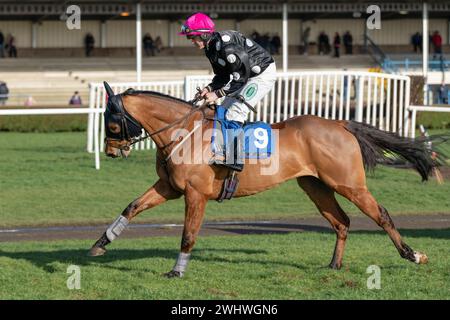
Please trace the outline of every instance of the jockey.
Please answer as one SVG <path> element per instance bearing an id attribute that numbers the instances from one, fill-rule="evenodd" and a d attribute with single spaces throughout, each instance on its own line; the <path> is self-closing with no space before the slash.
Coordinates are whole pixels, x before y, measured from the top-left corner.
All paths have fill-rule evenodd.
<path id="1" fill-rule="evenodd" d="M 272 89 L 276 80 L 276 67 L 273 57 L 263 48 L 252 40 L 247 38 L 240 33 L 232 30 L 216 32 L 214 22 L 206 14 L 196 13 L 189 17 L 183 25 L 179 34 L 187 37 L 198 49 L 203 49 L 212 66 L 215 75 L 210 84 L 203 88 L 200 95 L 205 98 L 207 103 L 212 103 L 220 98 L 225 97 L 221 105 L 228 110 L 225 115 L 227 128 L 239 129 L 247 120 L 250 109 L 247 104 L 253 107 Z M 243 165 L 235 163 L 231 168 L 238 171 L 242 171 Z"/>

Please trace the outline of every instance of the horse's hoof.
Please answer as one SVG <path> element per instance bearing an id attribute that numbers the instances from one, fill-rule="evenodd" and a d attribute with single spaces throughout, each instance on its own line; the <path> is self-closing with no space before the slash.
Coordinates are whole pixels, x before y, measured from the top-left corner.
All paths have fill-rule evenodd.
<path id="1" fill-rule="evenodd" d="M 415 262 L 417 264 L 426 264 L 428 263 L 428 259 L 427 255 L 419 252 L 414 252 Z"/>
<path id="2" fill-rule="evenodd" d="M 170 278 L 181 278 L 183 277 L 183 273 L 182 273 L 178 271 L 173 270 L 169 272 L 164 274 L 165 277 Z"/>
<path id="3" fill-rule="evenodd" d="M 89 252 L 88 255 L 92 257 L 101 256 L 105 254 L 106 253 L 106 249 L 101 247 L 92 247 Z"/>
<path id="4" fill-rule="evenodd" d="M 334 270 L 339 270 L 341 269 L 341 265 L 336 263 L 331 263 L 329 264 L 329 268 L 330 268 Z"/>

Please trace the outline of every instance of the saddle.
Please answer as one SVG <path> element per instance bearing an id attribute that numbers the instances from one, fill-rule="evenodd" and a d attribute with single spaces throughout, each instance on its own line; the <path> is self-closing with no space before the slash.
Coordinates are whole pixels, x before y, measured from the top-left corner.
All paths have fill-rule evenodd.
<path id="1" fill-rule="evenodd" d="M 237 152 L 241 155 L 239 160 L 248 159 L 265 159 L 270 157 L 273 149 L 272 140 L 272 129 L 270 125 L 262 121 L 252 122 L 246 122 L 242 128 L 237 128 L 233 125 L 225 118 L 226 108 L 220 106 L 216 106 L 215 116 L 214 114 L 213 133 L 211 139 L 211 146 L 214 157 L 218 162 L 221 159 L 226 159 L 227 152 L 227 148 L 232 146 L 233 138 L 238 137 L 237 145 L 241 148 Z"/>
<path id="2" fill-rule="evenodd" d="M 270 157 L 272 152 L 272 130 L 269 124 L 260 121 L 256 122 L 246 122 L 242 128 L 238 126 L 233 122 L 226 120 L 225 116 L 227 109 L 216 105 L 213 126 L 213 133 L 211 139 L 211 145 L 213 156 L 211 163 L 224 166 L 230 169 L 229 176 L 225 179 L 221 195 L 218 201 L 228 200 L 232 198 L 237 189 L 239 182 L 236 172 L 243 170 L 244 159 L 265 159 Z"/>

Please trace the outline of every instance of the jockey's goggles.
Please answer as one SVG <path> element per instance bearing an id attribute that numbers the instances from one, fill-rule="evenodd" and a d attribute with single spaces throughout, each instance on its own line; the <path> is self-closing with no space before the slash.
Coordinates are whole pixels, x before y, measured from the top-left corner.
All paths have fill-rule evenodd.
<path id="1" fill-rule="evenodd" d="M 211 33 L 211 30 L 209 29 L 191 29 L 186 25 L 182 25 L 181 28 L 181 33 L 186 34 L 186 36 L 189 36 L 189 33 L 195 32 L 206 33 Z"/>

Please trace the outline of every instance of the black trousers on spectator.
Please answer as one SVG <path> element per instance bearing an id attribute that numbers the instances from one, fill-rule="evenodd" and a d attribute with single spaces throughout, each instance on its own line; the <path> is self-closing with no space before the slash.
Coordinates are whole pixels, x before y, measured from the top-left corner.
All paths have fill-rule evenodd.
<path id="1" fill-rule="evenodd" d="M 15 46 L 11 47 L 9 49 L 9 57 L 12 57 L 17 58 L 17 50 Z"/>
<path id="2" fill-rule="evenodd" d="M 340 56 L 339 47 L 335 47 L 334 50 L 335 48 L 335 57 L 339 58 Z"/>

